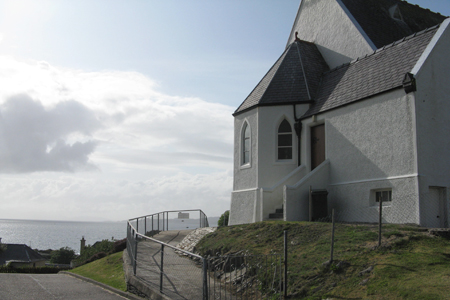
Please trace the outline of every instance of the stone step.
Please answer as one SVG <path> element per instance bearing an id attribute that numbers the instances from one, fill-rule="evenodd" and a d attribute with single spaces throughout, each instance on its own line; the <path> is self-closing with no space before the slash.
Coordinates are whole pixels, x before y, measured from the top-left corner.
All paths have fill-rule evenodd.
<path id="1" fill-rule="evenodd" d="M 284 214 L 282 213 L 278 213 L 278 212 L 276 213 L 270 213 L 269 215 L 269 219 L 282 219 L 284 218 Z"/>

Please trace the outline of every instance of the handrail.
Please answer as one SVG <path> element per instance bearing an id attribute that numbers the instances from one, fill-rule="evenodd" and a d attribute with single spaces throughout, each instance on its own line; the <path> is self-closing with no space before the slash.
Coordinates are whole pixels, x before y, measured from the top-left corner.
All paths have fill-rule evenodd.
<path id="1" fill-rule="evenodd" d="M 185 249 L 178 248 L 169 244 L 163 242 L 147 236 L 137 232 L 133 225 L 128 222 L 129 226 L 134 230 L 135 230 L 135 235 L 145 239 L 147 239 L 157 243 L 173 249 L 195 257 L 201 259 L 203 259 L 203 257 L 194 253 L 184 250 Z"/>

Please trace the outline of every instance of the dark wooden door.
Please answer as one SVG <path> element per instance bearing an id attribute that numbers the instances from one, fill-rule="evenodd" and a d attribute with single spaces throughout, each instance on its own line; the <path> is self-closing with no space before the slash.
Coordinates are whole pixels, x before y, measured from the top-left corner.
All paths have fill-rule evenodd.
<path id="1" fill-rule="evenodd" d="M 311 170 L 312 170 L 322 163 L 325 159 L 325 128 L 324 124 L 313 127 L 311 127 Z"/>

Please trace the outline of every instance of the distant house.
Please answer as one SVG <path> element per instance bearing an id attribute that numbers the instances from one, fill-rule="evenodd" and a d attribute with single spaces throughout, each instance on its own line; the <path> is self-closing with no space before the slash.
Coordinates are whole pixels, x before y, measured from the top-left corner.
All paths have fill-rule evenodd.
<path id="1" fill-rule="evenodd" d="M 45 266 L 45 259 L 38 253 L 26 245 L 24 244 L 5 244 L 1 243 L 0 246 L 1 247 L 0 254 L 0 265 L 9 265 L 13 267 L 40 267 Z"/>
<path id="2" fill-rule="evenodd" d="M 450 152 L 450 19 L 401 0 L 302 0 L 284 52 L 245 100 L 234 113 L 234 179 L 229 224 L 257 222 L 280 216 L 287 221 L 311 220 L 314 215 L 314 192 L 328 195 L 324 204 L 318 209 L 328 215 L 333 207 L 341 220 L 353 222 L 373 222 L 377 220 L 380 200 L 383 205 L 383 220 L 392 223 L 412 223 L 430 227 L 449 227 Z"/>

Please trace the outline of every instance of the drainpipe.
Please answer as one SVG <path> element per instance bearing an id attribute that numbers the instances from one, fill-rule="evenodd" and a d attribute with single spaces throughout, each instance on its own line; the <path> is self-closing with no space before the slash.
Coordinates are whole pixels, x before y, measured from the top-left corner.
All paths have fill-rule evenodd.
<path id="1" fill-rule="evenodd" d="M 297 105 L 293 104 L 294 116 L 295 121 L 294 126 L 295 131 L 297 136 L 298 146 L 297 144 L 298 149 L 297 153 L 298 155 L 298 166 L 302 165 L 301 164 L 301 138 L 302 124 L 300 120 L 300 119 L 297 118 L 296 110 L 296 106 Z"/>

